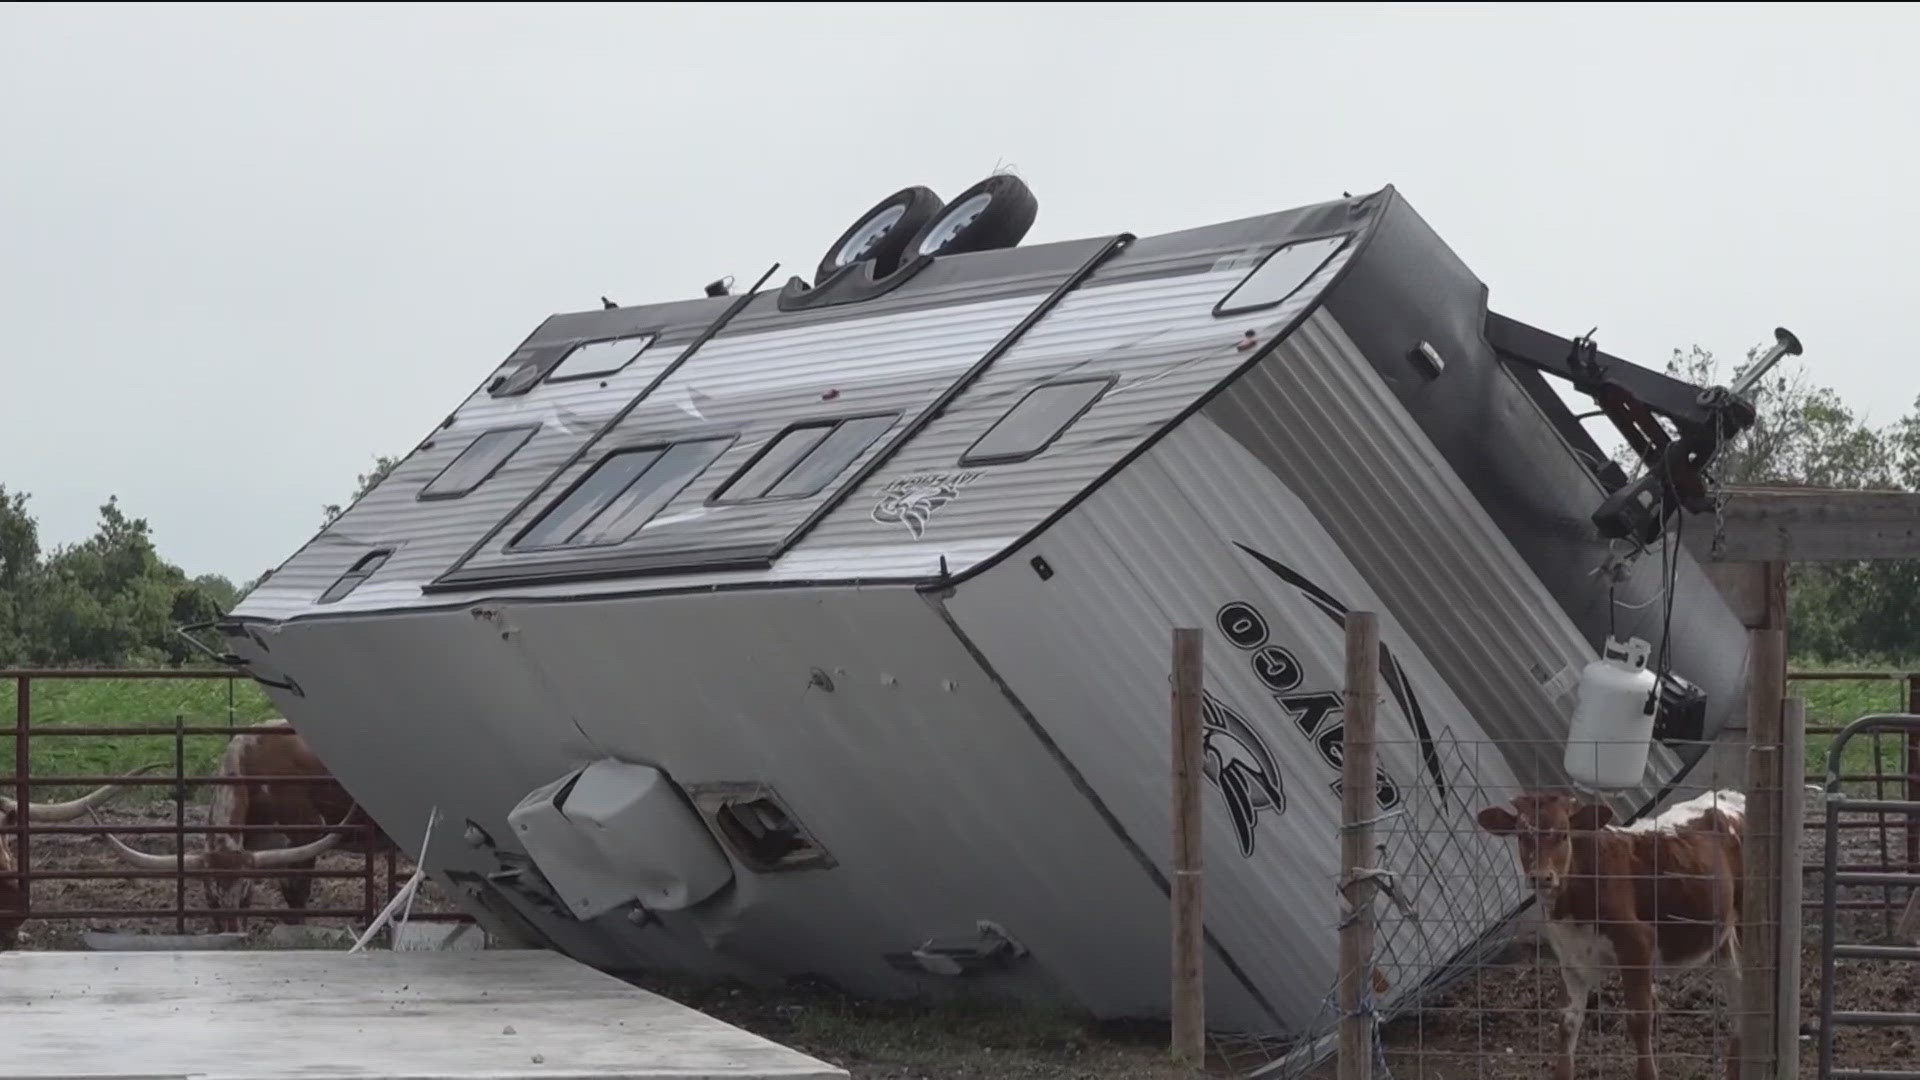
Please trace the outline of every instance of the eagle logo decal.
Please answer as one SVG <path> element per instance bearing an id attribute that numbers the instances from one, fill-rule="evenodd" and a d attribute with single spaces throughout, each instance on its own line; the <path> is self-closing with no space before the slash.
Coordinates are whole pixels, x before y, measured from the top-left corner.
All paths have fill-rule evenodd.
<path id="1" fill-rule="evenodd" d="M 1220 793 L 1229 814 L 1243 858 L 1252 856 L 1255 846 L 1255 828 L 1262 813 L 1284 814 L 1286 803 L 1278 765 L 1259 734 L 1239 714 L 1203 690 L 1203 769 L 1208 780 Z"/>
<path id="2" fill-rule="evenodd" d="M 872 511 L 871 518 L 879 524 L 902 524 L 916 541 L 922 538 L 934 513 L 959 497 L 960 490 L 984 474 L 979 471 L 923 473 L 896 478 L 885 485 L 880 499 Z"/>

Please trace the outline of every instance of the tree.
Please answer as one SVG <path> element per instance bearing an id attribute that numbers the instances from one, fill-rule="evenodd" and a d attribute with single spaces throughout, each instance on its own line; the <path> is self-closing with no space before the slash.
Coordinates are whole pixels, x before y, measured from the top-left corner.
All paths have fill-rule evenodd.
<path id="1" fill-rule="evenodd" d="M 39 563 L 38 525 L 25 508 L 29 497 L 24 493 L 9 493 L 4 484 L 0 484 L 0 590 L 16 589 L 23 578 Z"/>
<path id="2" fill-rule="evenodd" d="M 183 662 L 194 651 L 175 631 L 176 626 L 218 617 L 235 594 L 231 583 L 215 574 L 189 580 L 183 570 L 159 557 L 146 520 L 127 516 L 114 498 L 102 506 L 96 533 L 81 543 L 58 548 L 41 558 L 37 544 L 37 527 L 25 509 L 25 496 L 0 497 L 0 663 L 109 666 Z"/>
<path id="3" fill-rule="evenodd" d="M 202 594 L 220 613 L 224 613 L 236 605 L 243 594 L 242 590 L 224 575 L 212 574 L 205 574 L 192 579 L 190 584 Z"/>
<path id="4" fill-rule="evenodd" d="M 339 504 L 328 504 L 323 507 L 324 518 L 323 528 L 330 525 L 344 513 L 346 509 L 369 493 L 392 472 L 399 463 L 399 458 L 380 455 L 375 457 L 372 470 L 357 477 L 357 487 L 345 507 Z"/>
<path id="5" fill-rule="evenodd" d="M 1781 484 L 1852 488 L 1895 486 L 1894 447 L 1887 434 L 1865 426 L 1832 389 L 1813 385 L 1797 358 L 1788 358 L 1748 394 L 1758 413 L 1755 424 L 1722 450 L 1712 471 L 1725 484 Z M 1684 353 L 1677 350 L 1667 366 L 1668 373 L 1698 386 L 1731 384 L 1761 356 L 1761 348 L 1749 349 L 1745 362 L 1723 377 L 1712 353 L 1696 346 Z"/>
<path id="6" fill-rule="evenodd" d="M 37 569 L 39 561 L 37 524 L 26 509 L 27 497 L 26 493 L 10 493 L 0 484 L 0 662 L 19 654 L 21 645 L 18 634 L 19 595 L 26 579 Z"/>
<path id="7" fill-rule="evenodd" d="M 1722 451 L 1712 471 L 1722 484 L 1779 484 L 1862 489 L 1920 488 L 1920 399 L 1906 416 L 1881 430 L 1868 426 L 1828 388 L 1813 385 L 1798 361 L 1789 359 L 1763 380 L 1751 395 L 1758 414 L 1757 423 Z M 1852 660 L 1900 664 L 1920 656 L 1920 630 L 1911 614 L 1920 608 L 1920 563 L 1900 561 L 1872 562 L 1799 564 L 1789 568 L 1789 622 L 1795 654 L 1823 661 Z M 1675 351 L 1668 372 L 1700 386 L 1723 383 L 1714 355 L 1697 347 L 1687 352 Z M 1725 381 L 1736 378 L 1762 351 L 1756 347 Z"/>

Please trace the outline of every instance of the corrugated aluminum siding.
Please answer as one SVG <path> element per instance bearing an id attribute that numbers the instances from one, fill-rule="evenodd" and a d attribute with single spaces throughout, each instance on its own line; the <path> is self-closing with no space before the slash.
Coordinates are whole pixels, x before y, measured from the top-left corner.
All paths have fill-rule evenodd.
<path id="1" fill-rule="evenodd" d="M 857 468 L 891 443 L 906 422 L 926 408 L 1039 304 L 1044 294 L 1029 294 L 1011 299 L 938 307 L 891 315 L 718 337 L 674 372 L 595 446 L 594 452 L 553 480 L 547 494 L 558 496 L 612 449 L 703 436 L 731 436 L 738 440 L 631 540 L 617 547 L 620 554 L 768 546 L 783 540 Z M 896 427 L 869 447 L 828 489 L 806 499 L 710 504 L 705 500 L 780 433 L 798 421 L 896 413 Z M 504 552 L 502 544 L 542 512 L 551 500 L 543 497 L 467 565 L 472 568 L 501 568 L 540 560 L 544 555 Z"/>
<path id="2" fill-rule="evenodd" d="M 545 384 L 526 394 L 496 398 L 485 390 L 491 375 L 381 483 L 303 547 L 245 600 L 239 613 L 274 618 L 305 612 L 403 607 L 420 602 L 420 586 L 448 568 L 472 544 L 593 436 L 626 402 L 642 392 L 725 305 L 669 305 L 680 321 L 663 324 L 657 309 L 630 309 L 552 318 L 492 373 L 504 373 L 538 350 L 592 338 L 653 331 L 657 339 L 626 368 L 603 378 Z M 535 434 L 485 483 L 461 499 L 420 502 L 417 494 L 478 436 L 492 429 L 538 424 Z M 316 606 L 318 595 L 361 556 L 383 546 L 395 551 L 378 573 L 337 605 Z"/>
<path id="3" fill-rule="evenodd" d="M 1240 347 L 1247 330 L 1263 345 L 1302 314 L 1353 253 L 1351 243 L 1277 308 L 1241 316 L 1214 317 L 1212 307 L 1246 276 L 1264 250 L 1221 254 L 1216 268 L 1200 273 L 1106 285 L 1105 279 L 1135 272 L 1121 257 L 1064 300 L 850 499 L 848 507 L 822 524 L 808 545 L 846 548 L 850 557 L 875 538 L 871 513 L 892 483 L 926 473 L 979 472 L 929 520 L 925 537 L 912 546 L 943 552 L 956 575 L 1015 542 L 1246 362 L 1251 352 Z M 1112 376 L 1118 381 L 1045 452 L 1027 461 L 970 468 L 958 464 L 969 446 L 1036 385 L 1064 378 Z M 889 525 L 882 534 L 911 540 L 905 529 Z"/>
<path id="4" fill-rule="evenodd" d="M 670 434 L 752 428 L 628 547 L 747 544 L 780 534 L 815 500 L 781 507 L 707 507 L 701 503 L 764 443 L 793 421 L 899 409 L 903 424 L 1043 299 L 1043 291 L 862 317 L 805 315 L 786 327 L 770 312 L 771 299 L 754 302 L 731 329 L 706 344 L 565 477 L 549 484 L 554 471 L 645 384 L 646 365 L 670 360 L 704 323 L 674 326 L 631 368 L 598 387 L 596 380 L 539 388 L 525 397 L 496 401 L 478 393 L 456 414 L 454 432 L 473 432 L 535 418 L 546 421 L 538 435 L 489 482 L 464 500 L 418 503 L 413 496 L 471 440 L 436 435 L 373 492 L 250 595 L 237 613 L 263 619 L 441 605 L 481 596 L 559 596 L 756 583 L 928 579 L 944 565 L 955 575 L 1004 551 L 1247 360 L 1242 334 L 1264 343 L 1313 303 L 1357 248 L 1351 242 L 1286 303 L 1268 311 L 1216 319 L 1212 306 L 1288 236 L 1248 237 L 1243 227 L 1224 249 L 1149 243 L 1138 258 L 1123 250 L 1066 297 L 934 420 L 769 569 L 658 574 L 581 583 L 478 588 L 471 594 L 421 596 L 420 588 L 446 571 L 530 491 L 546 485 L 535 505 L 474 555 L 472 566 L 508 565 L 499 548 L 607 449 Z M 1113 374 L 1120 381 L 1042 455 L 1027 462 L 963 470 L 958 459 L 971 443 L 1037 382 L 1068 374 Z M 926 473 L 974 473 L 920 536 L 872 515 L 888 486 Z M 336 604 L 313 601 L 361 555 L 384 545 L 396 553 L 372 578 Z M 976 291 L 1003 294 L 1006 282 L 989 282 Z"/>
<path id="5" fill-rule="evenodd" d="M 1484 724 L 1508 748 L 1523 779 L 1542 786 L 1564 783 L 1560 760 L 1575 701 L 1578 670 L 1598 655 L 1391 392 L 1328 311 L 1318 311 L 1272 355 L 1203 410 L 1303 499 Z M 1670 752 L 1656 745 L 1649 769 L 1657 781 L 1669 777 L 1680 763 Z M 1615 808 L 1625 814 L 1654 789 L 1619 794 Z"/>
<path id="6" fill-rule="evenodd" d="M 1259 818 L 1254 854 L 1243 857 L 1218 788 L 1209 786 L 1204 805 L 1208 928 L 1295 1034 L 1310 1031 L 1324 1018 L 1335 975 L 1340 804 L 1332 784 L 1339 776 L 1254 672 L 1248 652 L 1225 639 L 1215 620 L 1223 605 L 1251 603 L 1303 670 L 1298 692 L 1341 692 L 1344 680 L 1344 630 L 1325 611 L 1235 546 L 1241 542 L 1274 555 L 1352 607 L 1381 613 L 1382 638 L 1404 669 L 1440 747 L 1449 794 L 1438 796 L 1408 717 L 1387 697 L 1379 712 L 1380 759 L 1405 796 L 1405 832 L 1389 850 L 1389 864 L 1426 906 L 1419 928 L 1384 912 L 1383 953 L 1395 1000 L 1513 909 L 1522 887 L 1505 844 L 1474 826 L 1473 812 L 1512 791 L 1514 775 L 1461 700 L 1417 647 L 1397 607 L 1373 590 L 1311 510 L 1262 464 L 1202 415 L 1189 420 L 1008 560 L 959 587 L 947 603 L 957 622 L 1111 810 L 1160 867 L 1170 867 L 1167 681 L 1170 630 L 1182 626 L 1207 628 L 1205 686 L 1257 730 L 1282 770 L 1286 809 Z M 1028 563 L 1044 557 L 1054 575 L 1042 581 Z"/>

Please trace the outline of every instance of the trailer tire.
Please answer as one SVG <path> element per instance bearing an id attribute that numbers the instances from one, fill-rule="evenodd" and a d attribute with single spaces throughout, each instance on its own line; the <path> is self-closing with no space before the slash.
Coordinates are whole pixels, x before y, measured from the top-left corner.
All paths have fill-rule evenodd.
<path id="1" fill-rule="evenodd" d="M 872 261 L 876 278 L 892 273 L 911 244 L 929 222 L 938 216 L 943 204 L 939 196 L 925 186 L 914 186 L 898 191 L 877 203 L 865 213 L 831 245 L 815 272 L 816 285 L 845 267 L 862 261 Z"/>
<path id="2" fill-rule="evenodd" d="M 944 206 L 938 215 L 928 222 L 913 239 L 907 258 L 945 255 L 992 250 L 1016 246 L 1032 226 L 1037 214 L 1037 199 L 1023 181 L 1009 173 L 992 176 L 969 188 Z"/>

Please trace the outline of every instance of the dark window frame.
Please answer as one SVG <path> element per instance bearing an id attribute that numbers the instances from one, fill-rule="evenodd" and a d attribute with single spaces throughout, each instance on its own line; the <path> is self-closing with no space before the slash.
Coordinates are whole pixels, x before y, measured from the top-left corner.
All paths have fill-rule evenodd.
<path id="1" fill-rule="evenodd" d="M 732 506 L 789 503 L 813 499 L 830 490 L 850 466 L 894 430 L 902 415 L 901 410 L 875 410 L 836 416 L 814 418 L 791 423 L 779 431 L 727 478 L 705 502 L 708 506 Z M 857 452 L 847 466 L 819 488 L 809 493 L 787 495 L 731 496 L 726 494 L 790 433 L 811 428 L 826 428 L 827 432 L 815 446 L 798 457 L 789 468 L 768 483 L 767 491 L 774 489 L 802 464 L 845 423 L 891 417 L 891 423 Z"/>
<path id="2" fill-rule="evenodd" d="M 359 558 L 320 594 L 316 604 L 329 604 L 336 603 L 347 597 L 384 566 L 395 552 L 395 548 L 381 548 L 366 553 Z M 343 590 L 340 586 L 351 581 Z"/>
<path id="3" fill-rule="evenodd" d="M 738 432 L 692 435 L 666 440 L 651 440 L 613 448 L 600 456 L 557 496 L 549 500 L 541 510 L 507 542 L 503 550 L 510 555 L 552 554 L 562 552 L 587 552 L 618 547 L 631 541 L 645 524 L 672 504 L 682 492 L 716 463 L 739 440 Z M 689 476 L 655 512 L 637 525 L 633 532 L 619 539 L 594 543 L 564 543 L 523 546 L 520 541 L 612 459 L 625 454 L 658 451 L 656 459 L 621 488 L 582 523 L 582 529 L 594 521 L 663 460 L 676 446 L 718 441 L 723 444 L 706 466 Z"/>
<path id="4" fill-rule="evenodd" d="M 642 355 L 658 344 L 659 332 L 650 330 L 619 334 L 589 339 L 573 343 L 533 385 L 557 384 L 608 378 L 623 371 Z M 568 375 L 559 374 L 567 359 L 583 348 L 593 345 L 646 338 L 646 342 L 617 367 L 580 374 Z"/>
<path id="5" fill-rule="evenodd" d="M 528 425 L 514 425 L 484 430 L 477 434 L 431 479 L 416 493 L 416 501 L 451 501 L 463 498 L 488 482 L 529 443 L 542 425 L 537 423 Z M 468 486 L 457 491 L 435 493 L 430 490 L 482 439 L 490 435 L 515 432 L 522 433 L 521 439 L 484 474 Z"/>
<path id="6" fill-rule="evenodd" d="M 1213 317 L 1237 316 L 1278 307 L 1296 294 L 1333 259 L 1345 251 L 1358 234 L 1350 230 L 1292 239 L 1277 246 L 1265 256 L 1212 307 Z M 1263 303 L 1227 308 L 1228 302 L 1263 270 L 1271 260 L 1286 251 L 1300 245 L 1325 241 L 1337 239 L 1343 241 L 1330 249 L 1317 265 L 1306 274 L 1299 284 L 1277 299 Z"/>
<path id="7" fill-rule="evenodd" d="M 1110 391 L 1117 381 L 1117 375 L 1110 374 L 1102 376 L 1086 376 L 1055 379 L 1040 383 L 1032 387 L 1017 401 L 994 420 L 959 457 L 957 464 L 965 466 L 1008 464 L 1026 461 L 1045 453 Z M 1029 452 L 981 455 L 975 455 L 974 450 L 1036 393 L 1055 387 L 1092 383 L 1103 384 L 1100 389 L 1066 420 L 1038 447 Z"/>

